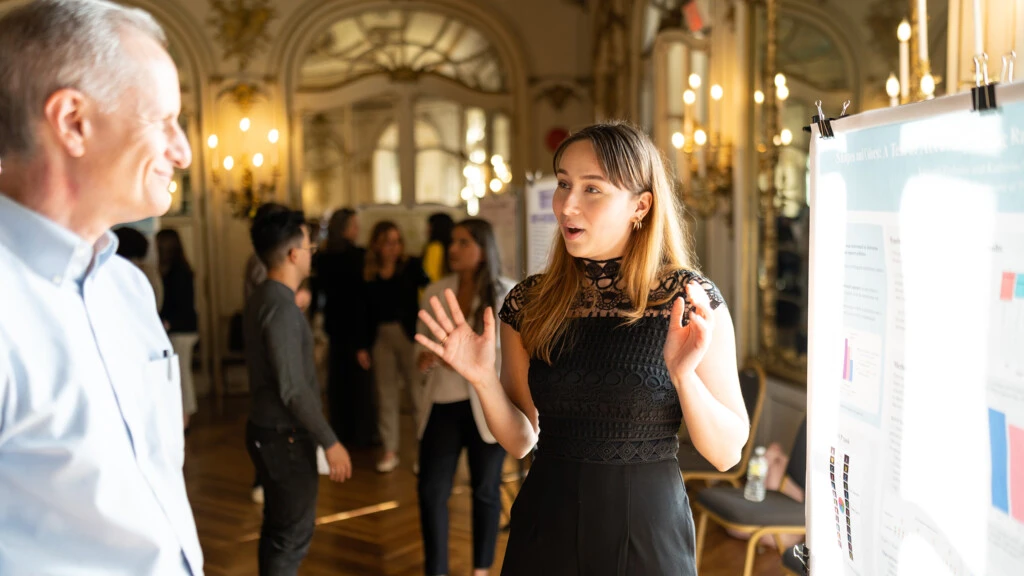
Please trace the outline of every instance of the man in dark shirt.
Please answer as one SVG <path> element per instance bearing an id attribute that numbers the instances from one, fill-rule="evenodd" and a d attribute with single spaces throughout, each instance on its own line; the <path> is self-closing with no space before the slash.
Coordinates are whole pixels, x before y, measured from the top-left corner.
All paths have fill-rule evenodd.
<path id="1" fill-rule="evenodd" d="M 295 292 L 310 272 L 312 247 L 302 212 L 287 211 L 268 215 L 255 221 L 250 232 L 254 249 L 268 269 L 267 280 L 254 291 L 246 305 L 244 315 L 245 353 L 252 397 L 246 440 L 248 450 L 264 487 L 264 517 L 259 546 L 259 572 L 261 576 L 295 575 L 308 550 L 314 529 L 318 481 L 316 445 L 324 446 L 332 481 L 341 482 L 351 476 L 351 463 L 347 451 L 337 439 L 322 412 L 313 351 L 313 336 L 307 320 L 296 304 Z"/>

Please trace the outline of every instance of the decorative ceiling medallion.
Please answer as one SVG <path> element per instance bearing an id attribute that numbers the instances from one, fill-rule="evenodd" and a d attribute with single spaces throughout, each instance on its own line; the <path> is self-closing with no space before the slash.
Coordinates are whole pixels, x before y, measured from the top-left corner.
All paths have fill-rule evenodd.
<path id="1" fill-rule="evenodd" d="M 222 57 L 226 60 L 237 58 L 240 72 L 245 70 L 253 58 L 270 44 L 271 39 L 268 32 L 269 24 L 276 16 L 276 11 L 270 4 L 270 0 L 209 0 L 213 13 L 207 23 L 216 30 L 216 39 L 220 44 L 224 52 Z"/>

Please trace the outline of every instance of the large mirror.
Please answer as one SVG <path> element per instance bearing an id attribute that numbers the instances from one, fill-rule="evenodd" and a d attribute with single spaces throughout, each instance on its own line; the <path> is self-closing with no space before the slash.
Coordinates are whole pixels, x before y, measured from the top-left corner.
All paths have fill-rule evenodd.
<path id="1" fill-rule="evenodd" d="M 897 29 L 902 18 L 912 19 L 914 3 L 877 0 L 824 7 L 809 0 L 767 0 L 755 4 L 753 13 L 756 55 L 751 78 L 755 89 L 754 131 L 758 198 L 758 256 L 755 265 L 758 288 L 759 323 L 758 346 L 765 367 L 771 374 L 798 383 L 806 383 L 806 359 L 808 339 L 809 173 L 810 134 L 803 129 L 817 113 L 817 101 L 828 116 L 836 117 L 849 101 L 848 114 L 889 105 L 885 80 L 899 65 Z M 931 69 L 942 90 L 946 63 L 946 1 L 929 2 Z"/>

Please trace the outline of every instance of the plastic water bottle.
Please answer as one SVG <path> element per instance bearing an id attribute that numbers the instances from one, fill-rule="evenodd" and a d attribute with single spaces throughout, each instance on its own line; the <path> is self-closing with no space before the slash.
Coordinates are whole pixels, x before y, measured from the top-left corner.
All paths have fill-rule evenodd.
<path id="1" fill-rule="evenodd" d="M 765 455 L 766 451 L 763 446 L 756 447 L 754 456 L 750 459 L 748 467 L 747 479 L 744 491 L 744 498 L 750 501 L 759 502 L 763 501 L 765 497 L 765 482 L 768 467 L 767 460 Z"/>

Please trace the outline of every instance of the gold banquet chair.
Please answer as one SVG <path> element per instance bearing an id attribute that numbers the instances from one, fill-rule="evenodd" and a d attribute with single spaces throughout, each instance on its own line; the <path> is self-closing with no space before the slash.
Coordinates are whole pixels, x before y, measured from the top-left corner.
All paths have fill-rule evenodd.
<path id="1" fill-rule="evenodd" d="M 681 441 L 678 455 L 679 465 L 684 483 L 703 480 L 707 485 L 720 481 L 727 482 L 734 487 L 739 487 L 746 473 L 748 463 L 754 447 L 754 440 L 763 408 L 766 391 L 766 377 L 763 368 L 755 362 L 750 362 L 739 373 L 740 386 L 750 423 L 750 431 L 739 462 L 728 470 L 723 472 L 718 470 L 700 454 L 694 446 L 687 441 Z"/>
<path id="2" fill-rule="evenodd" d="M 783 482 L 778 491 L 767 490 L 763 502 L 752 502 L 744 499 L 743 488 L 727 486 L 711 487 L 698 492 L 693 502 L 694 514 L 700 512 L 696 541 L 696 563 L 699 568 L 709 518 L 725 528 L 750 533 L 745 560 L 744 576 L 751 576 L 758 542 L 763 535 L 771 535 L 775 540 L 777 550 L 782 554 L 790 552 L 789 548 L 782 548 L 779 536 L 783 534 L 805 534 L 805 504 L 792 499 L 781 491 L 786 481 L 791 479 L 802 486 L 806 472 L 806 418 L 799 427 L 791 450 Z"/>

